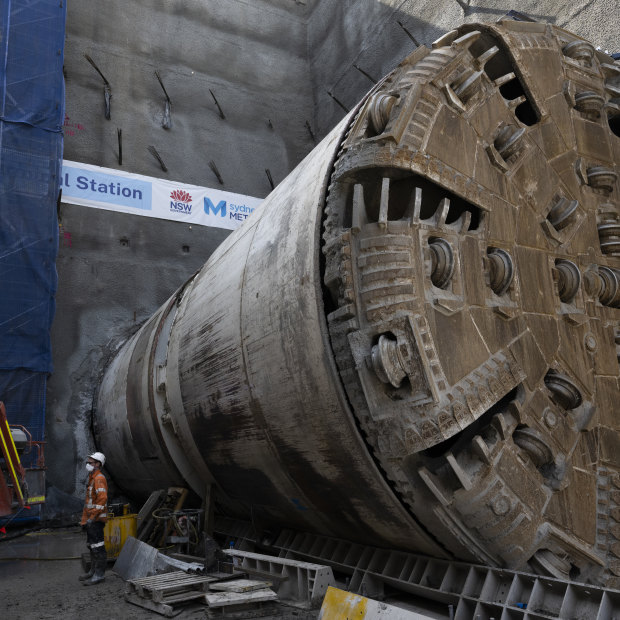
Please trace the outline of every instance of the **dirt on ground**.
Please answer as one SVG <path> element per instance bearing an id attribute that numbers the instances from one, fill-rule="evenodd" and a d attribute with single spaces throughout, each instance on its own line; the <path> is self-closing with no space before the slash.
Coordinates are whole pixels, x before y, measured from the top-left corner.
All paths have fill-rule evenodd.
<path id="1" fill-rule="evenodd" d="M 126 583 L 109 568 L 105 581 L 94 586 L 84 587 L 77 577 L 83 572 L 81 554 L 86 551 L 84 534 L 77 527 L 62 530 L 51 530 L 34 532 L 9 540 L 0 541 L 0 619 L 5 620 L 84 620 L 140 620 L 164 618 L 164 616 L 125 601 L 124 596 Z M 272 619 L 309 620 L 318 616 L 317 612 L 307 612 L 280 604 L 276 609 L 255 612 L 245 617 L 260 617 L 266 620 Z M 180 620 L 210 618 L 206 605 L 193 604 L 185 607 L 174 617 Z M 226 620 L 229 616 L 220 612 L 216 617 Z"/>

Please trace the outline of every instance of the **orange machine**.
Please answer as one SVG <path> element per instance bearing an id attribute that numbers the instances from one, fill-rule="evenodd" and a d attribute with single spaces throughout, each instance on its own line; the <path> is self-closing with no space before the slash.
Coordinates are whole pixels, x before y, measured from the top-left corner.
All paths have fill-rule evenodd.
<path id="1" fill-rule="evenodd" d="M 4 403 L 0 401 L 0 518 L 12 515 L 24 508 L 28 508 L 32 505 L 45 503 L 43 474 L 45 470 L 43 448 L 44 442 L 32 440 L 32 436 L 26 428 L 20 425 L 9 425 Z M 30 459 L 33 466 L 24 468 L 20 459 L 20 453 L 25 455 L 30 454 L 33 449 L 37 450 L 36 458 Z"/>

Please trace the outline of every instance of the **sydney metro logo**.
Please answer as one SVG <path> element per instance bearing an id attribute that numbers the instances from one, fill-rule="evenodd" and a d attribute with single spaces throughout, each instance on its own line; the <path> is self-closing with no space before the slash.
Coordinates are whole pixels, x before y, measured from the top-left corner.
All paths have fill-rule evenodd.
<path id="1" fill-rule="evenodd" d="M 223 200 L 219 201 L 217 205 L 214 204 L 209 197 L 204 197 L 204 210 L 207 215 L 213 214 L 214 215 L 220 215 L 220 217 L 226 217 L 226 201 Z"/>
<path id="2" fill-rule="evenodd" d="M 170 203 L 170 210 L 175 212 L 179 212 L 187 214 L 191 214 L 192 206 L 192 196 L 188 192 L 181 190 L 173 190 L 170 195 L 171 202 Z"/>

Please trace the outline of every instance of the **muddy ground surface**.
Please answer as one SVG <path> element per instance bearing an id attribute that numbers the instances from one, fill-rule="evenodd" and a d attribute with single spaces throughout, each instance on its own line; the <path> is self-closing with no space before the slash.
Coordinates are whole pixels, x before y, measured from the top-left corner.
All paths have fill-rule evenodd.
<path id="1" fill-rule="evenodd" d="M 95 586 L 85 587 L 77 580 L 82 571 L 81 554 L 86 551 L 84 534 L 76 527 L 62 530 L 43 530 L 0 542 L 0 619 L 5 620 L 84 620 L 140 620 L 164 618 L 164 616 L 124 601 L 125 582 L 109 569 L 104 582 Z M 254 613 L 254 617 L 279 619 L 309 620 L 318 616 L 316 612 L 305 612 L 286 606 L 279 606 L 275 611 Z M 181 620 L 209 618 L 206 606 L 194 604 L 186 607 L 175 618 Z M 227 615 L 218 615 L 225 620 Z"/>

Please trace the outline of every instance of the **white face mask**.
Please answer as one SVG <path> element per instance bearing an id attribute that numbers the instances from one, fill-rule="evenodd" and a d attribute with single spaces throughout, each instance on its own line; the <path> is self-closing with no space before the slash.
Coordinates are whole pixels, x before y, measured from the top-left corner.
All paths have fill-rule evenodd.
<path id="1" fill-rule="evenodd" d="M 90 464 L 87 463 L 86 465 L 86 469 L 88 472 L 92 472 L 94 470 L 94 466 Z"/>

